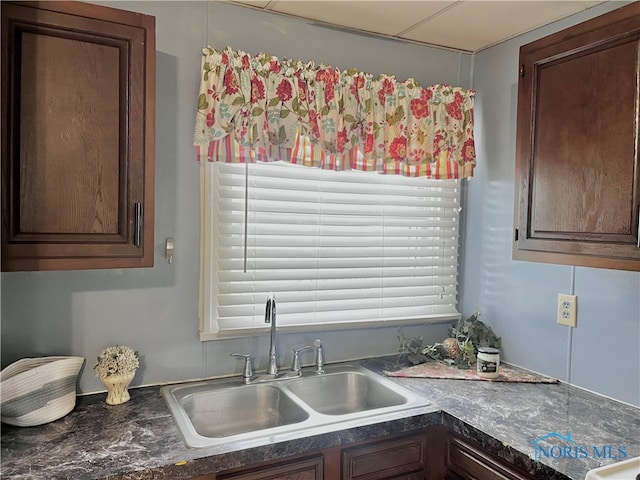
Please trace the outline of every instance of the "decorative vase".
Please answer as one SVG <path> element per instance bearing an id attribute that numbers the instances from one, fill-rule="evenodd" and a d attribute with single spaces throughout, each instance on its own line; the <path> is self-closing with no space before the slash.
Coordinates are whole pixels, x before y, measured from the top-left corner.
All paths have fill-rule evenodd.
<path id="1" fill-rule="evenodd" d="M 111 375 L 101 379 L 102 383 L 106 386 L 108 392 L 106 400 L 106 403 L 110 405 L 117 405 L 129 401 L 130 395 L 128 391 L 128 387 L 135 375 L 135 370 L 127 373 Z"/>

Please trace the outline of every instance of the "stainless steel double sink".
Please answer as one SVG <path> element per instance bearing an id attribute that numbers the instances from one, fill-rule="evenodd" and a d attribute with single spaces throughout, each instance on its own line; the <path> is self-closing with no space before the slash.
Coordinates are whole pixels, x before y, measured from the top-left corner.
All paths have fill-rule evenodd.
<path id="1" fill-rule="evenodd" d="M 382 376 L 360 366 L 352 365 L 327 366 L 324 374 L 306 373 L 300 377 L 247 385 L 240 384 L 238 379 L 212 380 L 163 387 L 161 391 L 187 445 L 194 448 L 228 446 L 232 444 L 243 447 L 266 441 L 276 441 L 297 438 L 301 436 L 330 431 L 343 426 L 354 426 L 367 420 L 388 416 L 396 412 L 422 408 L 430 404 L 427 400 Z"/>

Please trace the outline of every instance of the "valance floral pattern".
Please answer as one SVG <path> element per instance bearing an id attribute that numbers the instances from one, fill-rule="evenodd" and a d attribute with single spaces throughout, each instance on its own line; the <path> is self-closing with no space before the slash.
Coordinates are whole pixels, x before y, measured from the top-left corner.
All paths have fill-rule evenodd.
<path id="1" fill-rule="evenodd" d="M 475 163 L 473 128 L 474 91 L 446 85 L 435 85 L 422 88 L 413 78 L 398 83 L 393 75 L 374 75 L 354 70 L 341 71 L 333 67 L 274 57 L 263 53 L 253 57 L 244 52 L 227 49 L 221 52 L 210 47 L 203 49 L 201 86 L 199 92 L 194 143 L 199 161 L 248 162 L 282 160 L 305 165 L 338 170 L 351 169 L 436 178 L 463 178 L 472 176 Z"/>

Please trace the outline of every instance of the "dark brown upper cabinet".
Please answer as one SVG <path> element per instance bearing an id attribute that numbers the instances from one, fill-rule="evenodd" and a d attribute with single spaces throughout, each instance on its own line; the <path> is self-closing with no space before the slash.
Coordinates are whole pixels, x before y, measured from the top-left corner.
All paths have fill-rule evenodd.
<path id="1" fill-rule="evenodd" d="M 611 12 L 520 47 L 516 150 L 514 259 L 593 267 L 640 271 L 640 249 L 638 243 L 640 190 L 639 139 L 639 76 L 640 2 L 635 2 Z"/>
<path id="2" fill-rule="evenodd" d="M 155 67 L 155 17 L 79 2 L 3 2 L 2 7 L 2 271 L 153 267 L 154 229 Z"/>

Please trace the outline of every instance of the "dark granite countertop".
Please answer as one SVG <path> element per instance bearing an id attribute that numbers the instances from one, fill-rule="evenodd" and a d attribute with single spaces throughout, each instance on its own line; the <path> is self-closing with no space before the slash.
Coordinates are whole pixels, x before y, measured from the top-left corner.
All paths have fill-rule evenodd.
<path id="1" fill-rule="evenodd" d="M 392 380 L 428 398 L 432 405 L 420 413 L 307 437 L 222 453 L 211 449 L 187 449 L 157 386 L 130 390 L 132 400 L 123 405 L 109 406 L 104 402 L 105 394 L 79 397 L 76 407 L 69 415 L 46 425 L 24 428 L 2 425 L 1 446 L 1 477 L 8 479 L 183 479 L 249 464 L 443 423 L 465 437 L 476 441 L 492 452 L 523 468 L 541 479 L 583 480 L 588 470 L 623 459 L 613 457 L 624 452 L 627 458 L 640 456 L 640 409 L 564 384 L 536 384 L 451 380 L 392 378 Z M 388 366 L 388 359 L 364 361 L 370 369 L 380 371 Z M 571 442 L 559 438 L 571 434 Z"/>

